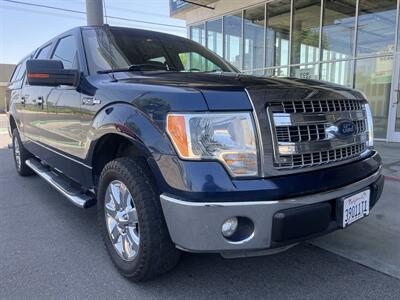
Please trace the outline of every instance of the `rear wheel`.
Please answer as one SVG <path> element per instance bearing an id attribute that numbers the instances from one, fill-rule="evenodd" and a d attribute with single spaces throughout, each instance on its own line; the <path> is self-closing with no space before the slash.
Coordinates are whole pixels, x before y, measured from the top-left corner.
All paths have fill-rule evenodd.
<path id="1" fill-rule="evenodd" d="M 13 151 L 13 155 L 16 168 L 19 175 L 24 176 L 29 176 L 34 175 L 34 173 L 25 163 L 26 160 L 33 157 L 33 156 L 30 152 L 25 149 L 21 141 L 18 130 L 14 128 L 12 136 Z"/>
<path id="2" fill-rule="evenodd" d="M 98 193 L 98 223 L 107 250 L 114 264 L 123 275 L 133 280 L 138 281 L 150 279 L 168 271 L 176 265 L 180 256 L 180 251 L 176 249 L 170 238 L 162 211 L 157 188 L 148 170 L 140 159 L 121 158 L 108 163 L 103 170 L 99 180 Z"/>

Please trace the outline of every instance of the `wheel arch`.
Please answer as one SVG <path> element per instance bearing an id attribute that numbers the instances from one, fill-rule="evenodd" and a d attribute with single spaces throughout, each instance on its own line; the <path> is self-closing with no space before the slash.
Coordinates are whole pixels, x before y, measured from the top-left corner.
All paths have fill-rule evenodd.
<path id="1" fill-rule="evenodd" d="M 18 129 L 16 121 L 13 115 L 11 113 L 9 116 L 9 123 L 10 133 L 11 135 L 14 129 Z"/>
<path id="2" fill-rule="evenodd" d="M 149 115 L 129 103 L 123 103 L 119 102 L 110 104 L 102 108 L 91 121 L 91 125 L 86 133 L 87 138 L 86 163 L 92 167 L 92 182 L 95 187 L 101 172 L 105 165 L 110 161 L 120 157 L 127 156 L 140 157 L 145 164 L 151 169 L 151 173 L 157 178 L 157 183 L 160 176 L 162 180 L 161 172 L 157 163 L 157 157 L 164 154 L 171 155 L 176 155 L 171 142 L 167 136 L 160 128 L 160 124 Z"/>
<path id="3" fill-rule="evenodd" d="M 147 150 L 144 145 L 124 135 L 117 133 L 107 133 L 97 140 L 96 144 L 93 151 L 91 163 L 92 167 L 92 171 L 93 181 L 94 185 L 97 185 L 98 180 L 103 169 L 107 163 L 115 159 L 129 156 L 139 158 L 148 166 L 147 159 L 151 155 Z"/>

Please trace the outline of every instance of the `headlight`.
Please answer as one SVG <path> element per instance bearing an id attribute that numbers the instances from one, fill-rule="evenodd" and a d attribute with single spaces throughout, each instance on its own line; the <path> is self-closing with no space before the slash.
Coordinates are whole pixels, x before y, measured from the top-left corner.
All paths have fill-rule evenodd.
<path id="1" fill-rule="evenodd" d="M 374 137 L 373 128 L 373 121 L 371 109 L 369 104 L 365 104 L 366 113 L 367 117 L 368 129 L 368 135 L 369 133 L 368 139 L 367 146 L 372 147 L 373 147 L 373 141 Z"/>
<path id="2" fill-rule="evenodd" d="M 258 163 L 257 150 L 253 120 L 251 114 L 246 112 L 240 113 L 204 113 L 178 114 L 172 113 L 167 116 L 167 132 L 171 139 L 179 155 L 182 159 L 195 160 L 218 160 L 224 164 L 232 176 L 254 176 L 258 174 Z"/>

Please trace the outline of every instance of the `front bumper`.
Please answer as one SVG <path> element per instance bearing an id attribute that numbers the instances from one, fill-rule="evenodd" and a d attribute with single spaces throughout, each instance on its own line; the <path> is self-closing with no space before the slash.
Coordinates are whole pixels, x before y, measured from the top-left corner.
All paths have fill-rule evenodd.
<path id="1" fill-rule="evenodd" d="M 255 251 L 273 248 L 277 248 L 296 243 L 302 240 L 324 234 L 340 228 L 336 213 L 336 203 L 339 198 L 355 193 L 369 187 L 371 191 L 370 207 L 373 207 L 379 198 L 383 188 L 384 181 L 380 168 L 375 173 L 361 180 L 335 190 L 282 200 L 270 201 L 228 202 L 210 202 L 204 203 L 190 202 L 163 194 L 161 196 L 161 202 L 166 221 L 172 240 L 178 248 L 192 252 L 214 252 L 221 253 Z M 226 220 L 235 216 L 251 220 L 254 225 L 254 231 L 244 240 L 232 242 L 222 236 L 221 227 Z M 287 214 L 286 223 L 280 220 L 280 216 Z"/>

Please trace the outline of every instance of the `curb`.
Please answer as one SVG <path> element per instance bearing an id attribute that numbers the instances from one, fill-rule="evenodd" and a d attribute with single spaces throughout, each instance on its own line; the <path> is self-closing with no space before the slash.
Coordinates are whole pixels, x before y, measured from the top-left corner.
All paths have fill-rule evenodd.
<path id="1" fill-rule="evenodd" d="M 384 175 L 385 179 L 387 180 L 400 182 L 400 177 L 387 175 Z"/>

